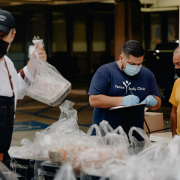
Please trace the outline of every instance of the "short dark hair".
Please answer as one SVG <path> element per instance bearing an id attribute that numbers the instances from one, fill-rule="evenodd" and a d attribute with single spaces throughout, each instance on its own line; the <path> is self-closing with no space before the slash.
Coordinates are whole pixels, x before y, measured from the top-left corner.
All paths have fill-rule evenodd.
<path id="1" fill-rule="evenodd" d="M 128 59 L 130 55 L 134 56 L 135 57 L 140 57 L 144 56 L 144 50 L 140 43 L 138 41 L 132 40 L 127 41 L 123 46 L 122 49 L 122 54 L 123 52 Z"/>

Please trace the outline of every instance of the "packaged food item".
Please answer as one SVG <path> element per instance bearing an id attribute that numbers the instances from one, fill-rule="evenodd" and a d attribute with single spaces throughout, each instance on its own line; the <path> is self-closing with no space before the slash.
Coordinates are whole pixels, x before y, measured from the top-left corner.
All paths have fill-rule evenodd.
<path id="1" fill-rule="evenodd" d="M 32 77 L 33 81 L 29 86 L 26 91 L 26 95 L 32 98 L 44 103 L 52 106 L 56 106 L 62 103 L 62 102 L 69 93 L 71 90 L 71 83 L 64 78 L 57 70 L 56 68 L 51 65 L 47 62 L 44 62 L 40 57 L 38 53 L 39 52 L 38 48 L 35 47 L 38 46 L 43 46 L 43 40 L 37 38 L 33 40 L 34 45 L 29 47 L 29 52 L 30 60 L 27 66 L 28 70 Z M 35 44 L 39 43 L 38 44 L 38 45 Z"/>
<path id="2" fill-rule="evenodd" d="M 104 146 L 106 145 L 102 146 L 92 147 L 83 146 L 79 147 L 73 146 L 69 146 L 62 148 L 53 148 L 49 149 L 49 158 L 51 162 L 56 163 L 60 163 L 71 162 L 73 167 L 76 171 L 76 172 L 80 171 L 79 172 L 84 169 L 92 168 L 94 169 L 98 168 L 106 161 L 113 158 L 122 159 L 122 156 L 120 151 L 118 148 L 110 146 Z"/>

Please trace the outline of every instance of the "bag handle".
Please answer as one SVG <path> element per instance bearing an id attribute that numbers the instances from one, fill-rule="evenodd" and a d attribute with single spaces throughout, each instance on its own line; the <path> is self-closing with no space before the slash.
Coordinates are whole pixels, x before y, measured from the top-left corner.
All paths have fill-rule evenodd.
<path id="1" fill-rule="evenodd" d="M 11 76 L 5 59 L 4 57 L 5 66 L 7 70 L 9 76 L 9 80 L 11 85 L 11 88 L 14 96 L 14 90 L 12 80 L 12 76 Z"/>

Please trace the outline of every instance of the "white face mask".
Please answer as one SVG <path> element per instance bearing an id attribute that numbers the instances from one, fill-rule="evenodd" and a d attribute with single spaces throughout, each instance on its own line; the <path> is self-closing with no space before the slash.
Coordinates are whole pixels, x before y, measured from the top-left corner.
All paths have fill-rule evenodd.
<path id="1" fill-rule="evenodd" d="M 134 65 L 129 65 L 131 64 L 126 63 L 126 68 L 124 70 L 125 73 L 130 76 L 134 76 L 134 75 L 138 74 L 142 66 L 143 65 L 138 66 Z M 124 58 L 123 61 L 125 62 Z"/>

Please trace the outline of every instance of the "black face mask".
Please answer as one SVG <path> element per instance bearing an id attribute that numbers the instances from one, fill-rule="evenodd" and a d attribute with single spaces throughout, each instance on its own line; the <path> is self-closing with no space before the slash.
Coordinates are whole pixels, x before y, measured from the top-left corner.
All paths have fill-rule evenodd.
<path id="1" fill-rule="evenodd" d="M 9 43 L 4 41 L 0 39 L 0 58 L 4 57 L 3 56 L 7 54 L 7 50 Z"/>
<path id="2" fill-rule="evenodd" d="M 175 68 L 175 72 L 178 77 L 180 77 L 180 69 Z"/>

